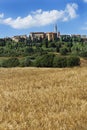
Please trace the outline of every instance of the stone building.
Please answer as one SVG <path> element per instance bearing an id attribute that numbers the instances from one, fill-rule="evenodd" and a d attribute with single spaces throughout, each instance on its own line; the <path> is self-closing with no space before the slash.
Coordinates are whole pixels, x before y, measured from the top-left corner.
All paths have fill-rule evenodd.
<path id="1" fill-rule="evenodd" d="M 48 32 L 47 31 L 46 36 L 48 40 L 48 41 L 55 40 L 57 37 L 57 33 L 53 32 Z"/>
<path id="2" fill-rule="evenodd" d="M 39 41 L 40 38 L 44 39 L 45 37 L 45 33 L 43 32 L 31 32 L 30 34 L 31 40 L 33 40 L 37 38 Z"/>
<path id="3" fill-rule="evenodd" d="M 53 39 L 57 38 L 57 33 L 53 32 L 46 32 L 48 33 L 40 32 L 31 32 L 30 34 L 31 40 L 34 40 L 36 38 L 39 40 L 41 37 L 42 39 L 47 38 L 49 40 L 47 41 L 55 40 Z"/>
<path id="4" fill-rule="evenodd" d="M 16 36 L 13 36 L 12 39 L 13 41 L 18 42 L 20 42 L 18 41 L 22 38 L 27 39 L 27 35 L 20 35 Z"/>

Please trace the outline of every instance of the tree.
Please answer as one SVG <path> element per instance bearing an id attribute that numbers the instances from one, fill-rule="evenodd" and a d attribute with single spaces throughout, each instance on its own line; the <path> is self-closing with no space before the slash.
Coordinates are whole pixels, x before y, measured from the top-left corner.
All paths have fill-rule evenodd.
<path id="1" fill-rule="evenodd" d="M 56 52 L 59 52 L 60 49 L 58 45 L 56 48 Z"/>
<path id="2" fill-rule="evenodd" d="M 0 48 L 0 56 L 3 56 L 4 54 L 4 48 Z"/>
<path id="3" fill-rule="evenodd" d="M 5 40 L 4 39 L 0 39 L 0 46 L 5 46 L 6 44 Z"/>
<path id="4" fill-rule="evenodd" d="M 45 46 L 47 49 L 48 47 L 48 39 L 46 38 L 44 38 L 42 42 Z"/>
<path id="5" fill-rule="evenodd" d="M 21 43 L 26 44 L 26 39 L 24 38 L 20 38 L 19 41 Z"/>
<path id="6" fill-rule="evenodd" d="M 54 42 L 50 42 L 49 45 L 49 47 L 55 48 L 56 46 Z"/>

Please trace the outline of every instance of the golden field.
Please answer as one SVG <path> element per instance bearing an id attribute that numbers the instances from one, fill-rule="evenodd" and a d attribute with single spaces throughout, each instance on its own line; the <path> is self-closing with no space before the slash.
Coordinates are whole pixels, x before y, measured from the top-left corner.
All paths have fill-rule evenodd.
<path id="1" fill-rule="evenodd" d="M 0 130 L 87 130 L 87 67 L 76 67 L 74 68 L 69 68 L 59 69 L 51 68 L 53 69 L 47 68 L 11 68 L 7 69 L 1 68 L 0 71 Z"/>

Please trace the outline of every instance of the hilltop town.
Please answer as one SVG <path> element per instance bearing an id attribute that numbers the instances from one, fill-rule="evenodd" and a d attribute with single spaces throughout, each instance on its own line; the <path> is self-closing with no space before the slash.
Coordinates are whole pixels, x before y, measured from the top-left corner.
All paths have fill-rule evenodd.
<path id="1" fill-rule="evenodd" d="M 2 40 L 10 39 L 16 42 L 18 42 L 22 39 L 28 40 L 26 39 L 31 38 L 32 41 L 36 39 L 38 39 L 38 40 L 47 38 L 49 40 L 47 41 L 55 40 L 57 38 L 64 38 L 62 37 L 66 38 L 64 37 L 71 38 L 80 38 L 85 42 L 87 42 L 87 35 L 73 34 L 68 35 L 70 34 L 66 35 L 68 34 L 62 34 L 64 35 L 60 34 L 60 32 L 55 33 L 57 32 L 45 32 L 47 33 L 43 32 L 30 32 L 30 35 L 29 36 L 25 35 L 18 35 L 10 37 L 0 38 L 0 42 Z"/>
<path id="2" fill-rule="evenodd" d="M 49 40 L 47 41 L 55 40 L 57 38 L 63 38 L 64 37 L 71 38 L 75 37 L 76 38 L 80 38 L 84 40 L 86 43 L 87 39 L 87 35 L 73 34 L 69 35 L 65 34 L 65 35 L 60 34 L 60 32 L 56 33 L 57 32 L 45 32 L 47 33 L 43 32 L 30 32 L 29 39 L 30 37 L 32 41 L 36 39 L 38 39 L 38 40 L 47 38 Z M 11 37 L 12 40 L 16 42 L 19 42 L 22 38 L 27 39 L 28 38 L 27 35 L 17 35 L 19 36 L 15 36 Z"/>
<path id="3" fill-rule="evenodd" d="M 29 39 L 33 41 L 36 40 L 42 40 L 46 38 L 48 41 L 54 41 L 55 39 L 59 39 L 63 38 L 61 39 L 67 38 L 65 39 L 74 38 L 81 39 L 85 42 L 87 42 L 87 35 L 73 34 L 67 34 L 69 35 L 65 34 L 62 34 L 58 31 L 57 26 L 55 23 L 54 30 L 55 31 L 49 32 L 30 32 L 30 33 L 27 37 L 26 33 L 25 35 L 18 35 L 10 37 L 0 38 L 0 41 L 7 40 L 9 39 L 15 42 L 19 42 L 24 39 L 25 40 Z"/>

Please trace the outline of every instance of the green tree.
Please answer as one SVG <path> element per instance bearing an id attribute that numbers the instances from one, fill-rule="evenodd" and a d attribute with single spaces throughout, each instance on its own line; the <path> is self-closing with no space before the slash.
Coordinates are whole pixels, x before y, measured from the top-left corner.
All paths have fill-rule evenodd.
<path id="1" fill-rule="evenodd" d="M 0 46 L 5 46 L 6 44 L 5 40 L 4 39 L 0 39 Z"/>
<path id="2" fill-rule="evenodd" d="M 44 44 L 47 49 L 48 47 L 48 39 L 46 38 L 44 38 L 42 42 L 43 46 Z"/>
<path id="3" fill-rule="evenodd" d="M 56 47 L 55 42 L 50 42 L 48 47 L 56 48 L 54 47 Z"/>

